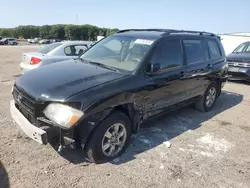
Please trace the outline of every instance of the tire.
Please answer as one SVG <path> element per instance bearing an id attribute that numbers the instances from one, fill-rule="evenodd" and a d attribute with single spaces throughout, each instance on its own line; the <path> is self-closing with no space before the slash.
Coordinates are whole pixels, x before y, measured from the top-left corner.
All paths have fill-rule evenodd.
<path id="1" fill-rule="evenodd" d="M 110 115 L 94 129 L 94 131 L 91 135 L 86 147 L 86 149 L 87 157 L 90 162 L 97 163 L 102 163 L 113 160 L 115 158 L 116 158 L 122 154 L 125 150 L 129 142 L 131 136 L 132 128 L 131 123 L 129 119 L 124 113 L 117 111 Z M 120 132 L 116 135 L 114 135 L 108 134 L 115 132 L 115 127 L 119 127 L 118 131 L 116 132 Z M 111 147 L 116 149 L 114 149 L 113 155 L 108 155 L 109 152 L 111 152 Z M 123 147 L 117 146 L 119 145 L 114 146 L 119 140 L 122 146 Z M 122 130 L 124 130 L 125 131 L 123 135 L 119 138 L 119 134 L 122 135 L 123 132 Z M 105 135 L 111 136 L 111 138 L 106 137 Z M 109 133 L 106 132 L 108 131 Z"/>
<path id="2" fill-rule="evenodd" d="M 222 86 L 221 88 L 221 83 L 219 84 L 217 84 L 217 98 L 221 96 Z"/>
<path id="3" fill-rule="evenodd" d="M 195 105 L 196 109 L 200 110 L 198 111 L 206 112 L 211 111 L 216 101 L 217 97 L 218 97 L 220 92 L 218 88 L 219 88 L 217 84 L 213 83 L 211 83 L 206 90 L 204 94 L 201 98 Z M 212 93 L 214 92 L 215 92 L 213 96 Z M 209 100 L 210 102 L 207 101 Z"/>

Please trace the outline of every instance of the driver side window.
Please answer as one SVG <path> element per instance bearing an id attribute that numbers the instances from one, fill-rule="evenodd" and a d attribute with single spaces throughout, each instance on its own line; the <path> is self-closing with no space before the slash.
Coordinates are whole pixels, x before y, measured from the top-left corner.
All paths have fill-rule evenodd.
<path id="1" fill-rule="evenodd" d="M 166 41 L 160 41 L 156 48 L 155 49 L 152 56 L 151 61 L 153 64 L 157 63 L 161 64 L 161 69 L 168 69 L 182 66 L 183 59 L 182 58 L 181 41 L 179 40 L 170 40 Z"/>

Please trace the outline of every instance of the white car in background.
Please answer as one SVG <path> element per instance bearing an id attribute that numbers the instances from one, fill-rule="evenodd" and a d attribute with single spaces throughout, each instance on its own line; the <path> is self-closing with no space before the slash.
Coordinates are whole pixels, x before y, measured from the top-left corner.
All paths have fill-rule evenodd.
<path id="1" fill-rule="evenodd" d="M 40 41 L 38 40 L 42 40 L 39 38 L 36 38 L 32 39 L 27 39 L 27 43 L 28 42 L 31 44 L 36 44 Z"/>
<path id="2" fill-rule="evenodd" d="M 85 52 L 88 48 L 92 46 L 93 42 L 89 41 L 66 41 L 62 42 L 58 42 L 46 45 L 40 48 L 41 49 L 37 52 L 22 53 L 22 59 L 20 65 L 22 75 L 23 74 L 28 71 L 39 67 L 54 63 L 60 62 L 65 60 L 72 59 L 76 58 Z"/>

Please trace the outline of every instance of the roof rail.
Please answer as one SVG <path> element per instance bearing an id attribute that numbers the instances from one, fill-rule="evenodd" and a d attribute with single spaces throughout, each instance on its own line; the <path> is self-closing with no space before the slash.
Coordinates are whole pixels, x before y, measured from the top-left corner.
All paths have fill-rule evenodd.
<path id="1" fill-rule="evenodd" d="M 173 30 L 170 32 L 165 34 L 170 34 L 168 35 L 173 34 L 184 34 L 182 33 L 187 34 L 191 34 L 204 35 L 213 36 L 217 36 L 215 34 L 203 31 L 197 31 L 183 30 Z"/>
<path id="2" fill-rule="evenodd" d="M 164 32 L 168 32 L 173 30 L 165 29 L 126 29 L 124 30 L 120 30 L 116 33 L 121 33 L 131 31 L 153 31 Z"/>
<path id="3" fill-rule="evenodd" d="M 201 31 L 195 31 L 185 30 L 181 30 L 165 29 L 124 29 L 126 30 L 121 30 L 116 33 L 121 33 L 131 31 L 153 31 L 164 32 L 166 36 L 167 35 L 176 34 L 181 34 L 185 33 L 188 34 L 192 34 L 203 35 L 216 36 L 215 34 L 207 32 Z"/>

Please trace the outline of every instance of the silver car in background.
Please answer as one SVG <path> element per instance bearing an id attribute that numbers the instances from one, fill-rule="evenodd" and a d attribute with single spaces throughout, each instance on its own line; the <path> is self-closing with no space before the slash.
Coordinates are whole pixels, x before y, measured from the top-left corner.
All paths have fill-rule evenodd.
<path id="1" fill-rule="evenodd" d="M 66 41 L 62 42 L 58 42 L 46 45 L 40 48 L 41 49 L 37 52 L 22 53 L 22 60 L 20 64 L 20 66 L 22 74 L 26 73 L 25 72 L 35 68 L 53 63 L 55 63 L 66 60 L 76 58 L 80 55 L 84 53 L 88 48 L 94 44 L 93 42 L 87 41 Z"/>

